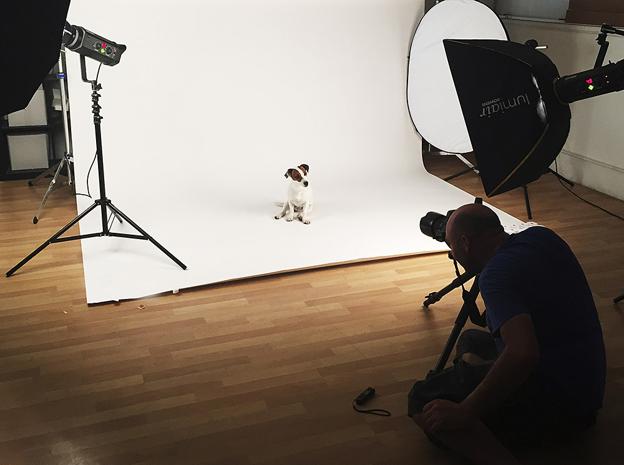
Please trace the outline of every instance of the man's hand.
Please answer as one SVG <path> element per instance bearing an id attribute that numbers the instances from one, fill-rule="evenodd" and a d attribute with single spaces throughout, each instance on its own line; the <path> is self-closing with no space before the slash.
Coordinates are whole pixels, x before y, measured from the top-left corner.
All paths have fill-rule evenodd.
<path id="1" fill-rule="evenodd" d="M 477 417 L 463 405 L 448 400 L 436 399 L 426 404 L 423 409 L 423 420 L 426 431 L 434 433 L 446 430 L 462 429 L 468 427 L 476 421 Z"/>

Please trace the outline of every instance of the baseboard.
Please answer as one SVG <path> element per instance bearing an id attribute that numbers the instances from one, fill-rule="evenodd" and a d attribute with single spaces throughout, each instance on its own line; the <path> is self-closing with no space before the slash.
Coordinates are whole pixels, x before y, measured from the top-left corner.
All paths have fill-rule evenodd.
<path id="1" fill-rule="evenodd" d="M 602 162 L 564 149 L 560 154 L 558 158 L 558 170 L 562 175 L 571 180 L 582 185 L 622 200 L 624 200 L 624 169 L 619 167 Z"/>

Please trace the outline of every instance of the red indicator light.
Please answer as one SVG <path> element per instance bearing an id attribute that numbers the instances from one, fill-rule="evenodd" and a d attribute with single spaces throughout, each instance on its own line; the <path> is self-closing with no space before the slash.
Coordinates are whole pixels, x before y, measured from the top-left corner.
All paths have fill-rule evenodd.
<path id="1" fill-rule="evenodd" d="M 586 80 L 586 83 L 589 84 L 593 84 L 593 80 L 594 79 L 590 78 Z"/>

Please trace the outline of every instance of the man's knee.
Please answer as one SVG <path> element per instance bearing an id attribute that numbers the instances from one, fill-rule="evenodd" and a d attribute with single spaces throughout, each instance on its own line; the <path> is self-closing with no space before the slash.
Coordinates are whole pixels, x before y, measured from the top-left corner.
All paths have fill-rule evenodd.
<path id="1" fill-rule="evenodd" d="M 429 429 L 426 425 L 424 420 L 424 416 L 422 412 L 411 416 L 414 421 L 430 439 L 434 436 L 434 432 Z"/>
<path id="2" fill-rule="evenodd" d="M 415 414 L 411 417 L 414 421 L 423 431 L 430 438 L 438 436 L 440 434 L 431 430 L 426 424 L 424 420 L 424 416 L 422 412 L 421 413 Z M 459 428 L 455 431 L 460 431 L 464 429 L 469 429 L 467 428 Z"/>

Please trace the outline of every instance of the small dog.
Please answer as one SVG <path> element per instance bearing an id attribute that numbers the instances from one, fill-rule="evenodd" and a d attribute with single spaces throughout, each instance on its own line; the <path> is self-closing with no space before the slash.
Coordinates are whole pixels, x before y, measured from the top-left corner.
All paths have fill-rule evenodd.
<path id="1" fill-rule="evenodd" d="M 310 224 L 309 216 L 312 210 L 313 202 L 312 190 L 309 186 L 309 182 L 308 178 L 309 168 L 308 164 L 302 164 L 295 168 L 288 169 L 284 176 L 292 180 L 288 190 L 288 196 L 287 200 L 283 205 L 282 211 L 274 217 L 277 220 L 285 216 L 287 221 L 292 222 L 296 216 L 305 224 Z"/>

